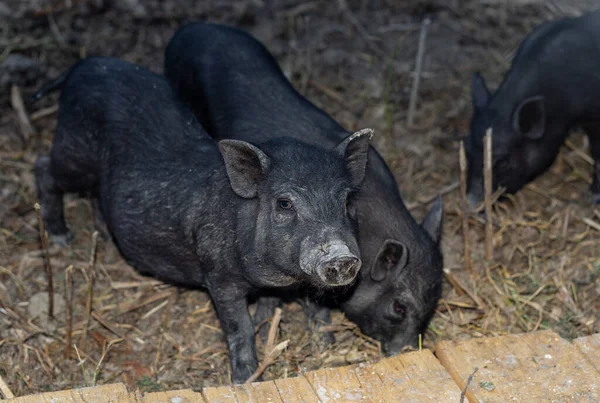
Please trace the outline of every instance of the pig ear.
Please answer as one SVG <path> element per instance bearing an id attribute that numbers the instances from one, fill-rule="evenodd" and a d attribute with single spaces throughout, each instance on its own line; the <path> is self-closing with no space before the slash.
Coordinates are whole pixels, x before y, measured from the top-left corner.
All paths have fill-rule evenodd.
<path id="1" fill-rule="evenodd" d="M 535 96 L 526 99 L 519 104 L 516 109 L 513 116 L 513 127 L 516 132 L 521 134 L 532 140 L 540 139 L 543 135 L 545 130 L 545 115 L 544 98 L 541 96 Z"/>
<path id="2" fill-rule="evenodd" d="M 438 246 L 441 238 L 442 227 L 443 207 L 442 197 L 438 195 L 432 207 L 426 215 L 423 220 L 421 225 L 433 240 Z"/>
<path id="3" fill-rule="evenodd" d="M 384 242 L 377 255 L 370 272 L 370 275 L 373 280 L 379 282 L 385 279 L 390 271 L 395 270 L 400 270 L 405 267 L 408 262 L 408 248 L 401 242 L 391 239 L 384 240 Z"/>
<path id="4" fill-rule="evenodd" d="M 217 143 L 225 162 L 226 170 L 230 180 L 231 186 L 235 193 L 241 197 L 246 198 L 252 198 L 257 196 L 258 185 L 261 179 L 269 168 L 270 162 L 269 157 L 256 147 L 244 141 L 232 140 L 223 140 Z"/>
<path id="5" fill-rule="evenodd" d="M 490 93 L 483 77 L 477 72 L 473 74 L 472 79 L 472 99 L 473 105 L 475 109 L 482 109 L 488 105 L 491 94 Z"/>
<path id="6" fill-rule="evenodd" d="M 350 174 L 352 185 L 357 186 L 363 181 L 366 169 L 370 141 L 373 135 L 373 130 L 366 128 L 358 131 L 350 135 L 337 146 L 336 145 L 336 150 L 344 157 L 345 165 Z"/>

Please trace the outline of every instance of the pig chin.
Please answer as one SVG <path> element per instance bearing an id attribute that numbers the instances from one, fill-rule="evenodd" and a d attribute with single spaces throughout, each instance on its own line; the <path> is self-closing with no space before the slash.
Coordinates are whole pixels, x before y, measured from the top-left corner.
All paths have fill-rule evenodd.
<path id="1" fill-rule="evenodd" d="M 302 241 L 300 257 L 300 267 L 303 272 L 308 275 L 314 285 L 321 287 L 332 287 L 345 286 L 349 285 L 355 281 L 362 263 L 359 257 L 350 251 L 348 245 L 341 241 L 334 241 L 323 243 L 315 243 L 309 236 Z"/>

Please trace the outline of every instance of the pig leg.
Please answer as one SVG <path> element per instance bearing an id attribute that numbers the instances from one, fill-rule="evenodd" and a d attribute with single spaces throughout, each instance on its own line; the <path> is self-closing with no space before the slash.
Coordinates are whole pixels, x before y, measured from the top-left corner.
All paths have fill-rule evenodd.
<path id="1" fill-rule="evenodd" d="M 34 168 L 36 179 L 36 186 L 41 209 L 41 214 L 47 230 L 54 243 L 61 247 L 66 247 L 72 238 L 67 228 L 64 217 L 63 192 L 50 172 L 50 157 L 46 156 L 41 156 L 36 160 Z"/>
<path id="2" fill-rule="evenodd" d="M 248 308 L 247 291 L 238 285 L 234 284 L 230 279 L 219 279 L 216 286 L 211 291 L 211 296 L 221 324 L 222 329 L 226 337 L 226 341 L 229 349 L 232 372 L 232 383 L 237 384 L 244 383 L 254 372 L 258 366 L 254 333 L 254 328 Z"/>
<path id="3" fill-rule="evenodd" d="M 593 202 L 596 204 L 600 204 L 600 124 L 597 123 L 593 124 L 588 124 L 582 125 L 583 130 L 585 131 L 589 139 L 591 154 L 594 161 L 594 166 L 592 183 L 590 189 L 592 194 Z"/>
<path id="4" fill-rule="evenodd" d="M 327 325 L 331 324 L 331 314 L 329 308 L 319 304 L 309 297 L 307 296 L 302 301 L 307 315 L 309 328 L 313 329 L 317 333 L 322 325 Z M 322 332 L 323 339 L 327 344 L 331 344 L 335 343 L 335 337 L 333 332 Z"/>
<path id="5" fill-rule="evenodd" d="M 94 190 L 98 181 L 96 173 L 95 154 L 90 147 L 92 143 L 89 133 L 81 131 L 76 122 L 63 122 L 59 120 L 50 157 L 40 156 L 36 161 L 34 168 L 38 195 L 40 202 L 42 216 L 51 239 L 59 246 L 65 246 L 73 239 L 65 223 L 63 197 L 65 193 L 85 193 Z"/>
<path id="6" fill-rule="evenodd" d="M 256 302 L 256 310 L 254 316 L 254 326 L 262 325 L 259 330 L 259 333 L 263 344 L 266 344 L 269 330 L 269 327 L 267 323 L 262 323 L 264 322 L 274 315 L 275 309 L 281 305 L 281 299 L 277 297 L 259 297 Z"/>

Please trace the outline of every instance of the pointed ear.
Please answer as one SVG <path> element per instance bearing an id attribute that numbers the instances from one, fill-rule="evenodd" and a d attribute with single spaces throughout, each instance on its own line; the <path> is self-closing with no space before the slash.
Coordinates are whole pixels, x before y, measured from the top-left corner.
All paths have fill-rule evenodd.
<path id="1" fill-rule="evenodd" d="M 532 140 L 540 139 L 543 135 L 545 130 L 545 109 L 543 96 L 535 96 L 526 99 L 519 104 L 515 110 L 513 116 L 513 127 L 516 132 Z"/>
<path id="2" fill-rule="evenodd" d="M 402 242 L 391 239 L 385 240 L 378 253 L 371 269 L 370 275 L 373 280 L 378 282 L 384 280 L 387 276 L 389 272 L 393 270 L 398 271 L 404 268 L 408 262 L 408 249 Z"/>
<path id="3" fill-rule="evenodd" d="M 442 199 L 440 195 L 438 195 L 433 205 L 429 211 L 424 218 L 421 224 L 422 228 L 426 231 L 436 244 L 440 245 L 439 244 L 441 237 L 442 227 L 443 207 L 443 203 Z"/>
<path id="4" fill-rule="evenodd" d="M 344 159 L 346 168 L 349 172 L 351 177 L 351 182 L 353 186 L 357 186 L 363 181 L 367 164 L 370 141 L 373 135 L 373 130 L 366 128 L 358 131 L 350 135 L 339 144 L 336 146 L 336 150 L 341 154 Z"/>
<path id="5" fill-rule="evenodd" d="M 473 105 L 475 109 L 482 109 L 488 105 L 491 95 L 485 82 L 484 78 L 477 72 L 473 74 L 472 79 L 472 99 Z"/>
<path id="6" fill-rule="evenodd" d="M 218 146 L 224 159 L 227 173 L 229 177 L 231 186 L 235 193 L 241 197 L 246 198 L 251 198 L 256 197 L 259 183 L 269 167 L 270 163 L 270 158 L 258 148 L 246 142 L 237 140 L 223 140 L 218 143 Z"/>

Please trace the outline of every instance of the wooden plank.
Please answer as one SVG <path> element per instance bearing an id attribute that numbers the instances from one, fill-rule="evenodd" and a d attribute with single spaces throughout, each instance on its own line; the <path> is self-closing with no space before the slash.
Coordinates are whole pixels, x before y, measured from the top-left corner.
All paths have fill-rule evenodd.
<path id="1" fill-rule="evenodd" d="M 130 395 L 125 385 L 120 382 L 115 384 L 111 384 L 85 388 L 43 393 L 39 394 L 13 398 L 5 401 L 12 403 L 37 403 L 41 402 L 64 403 L 108 402 L 115 403 L 135 403 L 135 398 Z"/>
<path id="2" fill-rule="evenodd" d="M 600 372 L 600 334 L 596 334 L 592 335 L 578 338 L 573 341 L 573 344 L 579 348 L 579 349 L 590 363 Z"/>
<path id="3" fill-rule="evenodd" d="M 14 403 L 28 403 L 47 402 L 52 401 L 56 403 L 79 403 L 83 401 L 80 398 L 79 394 L 73 395 L 71 390 L 64 390 L 66 391 L 48 392 L 41 394 L 30 395 L 26 396 L 16 397 L 7 400 L 7 402 Z"/>
<path id="4" fill-rule="evenodd" d="M 364 392 L 369 398 L 373 402 L 381 403 L 389 401 L 393 401 L 393 395 L 388 393 L 382 380 L 380 375 L 372 365 L 368 364 L 359 364 L 354 370 L 360 382 L 364 389 Z"/>
<path id="5" fill-rule="evenodd" d="M 369 374 L 369 367 L 356 369 L 357 374 L 363 385 L 372 384 L 367 391 L 369 398 L 373 392 L 373 401 L 390 402 L 450 402 L 455 403 L 460 400 L 460 389 L 430 350 L 423 350 L 398 355 L 394 357 L 384 359 L 373 365 Z"/>
<path id="6" fill-rule="evenodd" d="M 240 385 L 236 385 L 232 387 L 236 399 L 238 403 L 283 403 L 274 382 L 270 381 L 266 381 L 264 382 L 258 382 Z"/>
<path id="7" fill-rule="evenodd" d="M 307 379 L 302 376 L 275 380 L 274 382 L 279 392 L 280 397 L 284 403 L 323 403 L 317 396 L 315 392 L 312 388 Z"/>
<path id="8" fill-rule="evenodd" d="M 122 403 L 135 402 L 135 398 L 130 395 L 126 386 L 120 382 L 115 384 L 111 384 L 74 390 L 81 396 L 81 402 L 99 402 Z M 54 403 L 58 403 L 55 400 Z"/>
<path id="9" fill-rule="evenodd" d="M 309 372 L 304 375 L 316 393 L 319 399 L 325 402 L 354 401 L 367 402 L 371 402 L 354 371 L 354 366 L 344 366 L 346 367 L 327 368 Z"/>
<path id="10" fill-rule="evenodd" d="M 185 403 L 206 402 L 201 393 L 194 392 L 190 389 L 183 389 L 181 390 L 175 390 L 164 392 L 158 392 L 148 393 L 144 394 L 143 399 L 143 403 Z"/>
<path id="11" fill-rule="evenodd" d="M 438 343 L 435 350 L 440 362 L 448 371 L 460 388 L 464 387 L 470 375 L 478 368 L 468 389 L 466 396 L 470 402 L 491 402 L 522 401 L 533 402 L 600 401 L 600 375 L 596 370 L 584 357 L 579 349 L 550 330 L 532 333 L 513 335 L 482 339 L 475 339 L 464 342 L 446 341 Z"/>
<path id="12" fill-rule="evenodd" d="M 229 386 L 223 386 L 219 387 L 211 387 L 202 389 L 202 395 L 205 401 L 211 403 L 237 403 L 237 401 L 233 389 Z"/>

